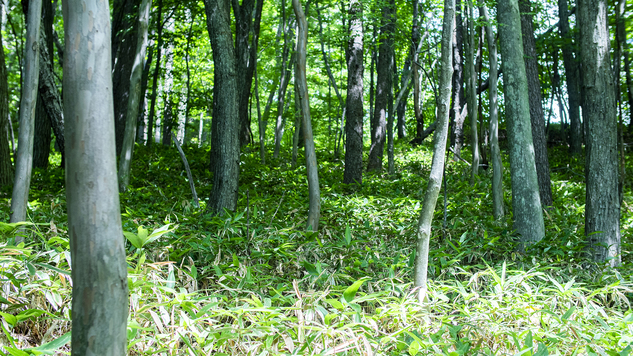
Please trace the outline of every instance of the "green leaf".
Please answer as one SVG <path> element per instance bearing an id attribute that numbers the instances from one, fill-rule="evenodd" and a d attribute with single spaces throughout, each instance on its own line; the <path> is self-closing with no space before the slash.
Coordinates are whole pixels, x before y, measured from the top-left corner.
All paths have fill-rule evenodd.
<path id="1" fill-rule="evenodd" d="M 6 347 L 7 351 L 13 356 L 29 356 L 29 354 L 27 352 L 20 350 L 16 348 L 10 347 Z"/>
<path id="2" fill-rule="evenodd" d="M 409 355 L 414 356 L 418 354 L 420 347 L 420 345 L 417 340 L 416 342 L 415 339 L 409 346 L 408 351 Z"/>
<path id="3" fill-rule="evenodd" d="M 311 275 L 318 278 L 319 274 L 317 270 L 314 265 L 306 261 L 302 261 L 301 263 L 302 265 L 310 275 Z"/>
<path id="4" fill-rule="evenodd" d="M 152 242 L 164 235 L 175 230 L 177 228 L 175 227 L 172 229 L 168 229 L 171 224 L 167 224 L 153 231 L 151 235 L 149 235 L 144 243 L 144 245 Z"/>
<path id="5" fill-rule="evenodd" d="M 26 349 L 24 350 L 31 351 L 36 354 L 54 355 L 57 350 L 62 347 L 69 343 L 71 339 L 71 333 L 70 331 L 65 334 L 54 340 L 42 345 L 38 347 Z"/>
<path id="6" fill-rule="evenodd" d="M 35 318 L 47 312 L 37 309 L 28 309 L 21 312 L 16 316 L 19 323 L 19 321 L 21 321 L 32 318 Z"/>
<path id="7" fill-rule="evenodd" d="M 332 299 L 326 299 L 324 300 L 334 308 L 340 310 L 344 309 L 344 305 L 340 302 L 338 300 Z M 329 315 L 333 315 L 335 314 L 331 314 Z"/>
<path id="8" fill-rule="evenodd" d="M 344 291 L 343 296 L 344 298 L 347 302 L 351 302 L 354 298 L 360 286 L 368 279 L 365 278 L 358 280 L 355 282 Z"/>
<path id="9" fill-rule="evenodd" d="M 143 245 L 145 244 L 148 237 L 148 230 L 143 227 L 144 226 L 139 226 L 137 230 L 138 231 L 137 235 L 139 238 L 143 243 Z"/>
<path id="10" fill-rule="evenodd" d="M 562 317 L 561 319 L 564 320 L 568 320 L 570 316 L 571 316 L 576 309 L 575 305 L 574 307 L 573 305 Z"/>
<path id="11" fill-rule="evenodd" d="M 71 272 L 64 270 L 61 269 L 45 263 L 37 263 L 37 262 L 33 265 L 47 269 L 69 276 L 71 275 Z"/>
<path id="12" fill-rule="evenodd" d="M 345 241 L 348 247 L 349 246 L 351 245 L 351 231 L 349 227 L 350 226 L 346 226 L 345 233 Z"/>
<path id="13" fill-rule="evenodd" d="M 138 235 L 135 234 L 130 232 L 124 231 L 123 233 L 126 238 L 132 245 L 138 249 L 142 248 L 143 247 L 143 243 L 144 241 L 139 238 Z"/>
<path id="14" fill-rule="evenodd" d="M 239 267 L 240 265 L 239 259 L 236 254 L 237 253 L 233 253 L 232 260 L 233 260 L 233 264 L 235 267 Z"/>

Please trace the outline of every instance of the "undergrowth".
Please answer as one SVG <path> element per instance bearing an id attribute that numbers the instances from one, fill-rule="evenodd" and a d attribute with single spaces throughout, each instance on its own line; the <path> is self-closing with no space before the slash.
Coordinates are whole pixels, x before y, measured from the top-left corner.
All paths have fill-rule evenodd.
<path id="1" fill-rule="evenodd" d="M 446 202 L 442 191 L 434 219 L 429 268 L 430 283 L 426 302 L 419 303 L 411 282 L 417 218 L 430 167 L 432 153 L 429 145 L 414 149 L 397 144 L 397 175 L 365 174 L 362 187 L 342 185 L 343 162 L 325 154 L 319 157 L 322 209 L 319 232 L 305 232 L 308 196 L 305 166 L 291 167 L 285 155 L 266 166 L 259 164 L 257 151 L 242 153 L 238 211 L 217 217 L 205 211 L 213 176 L 207 171 L 208 153 L 203 149 L 185 147 L 202 207 L 195 209 L 186 175 L 176 149 L 136 147 L 130 191 L 120 196 L 129 267 L 130 313 L 128 324 L 128 351 L 130 355 L 310 355 L 508 355 L 629 355 L 633 338 L 630 232 L 633 200 L 627 186 L 622 211 L 622 268 L 610 269 L 587 262 L 584 241 L 584 190 L 582 161 L 571 160 L 561 148 L 550 150 L 554 206 L 545 211 L 547 237 L 524 253 L 517 252 L 510 213 L 499 222 L 492 219 L 490 172 L 484 172 L 473 186 L 469 183 L 470 170 L 465 163 L 449 160 L 446 169 Z M 28 225 L 0 224 L 0 255 L 2 336 L 0 350 L 11 355 L 64 354 L 69 352 L 71 294 L 70 257 L 66 214 L 63 170 L 34 171 Z M 3 191 L 0 212 L 4 221 L 8 221 L 10 191 Z M 504 180 L 506 211 L 511 210 L 510 180 L 507 172 Z M 27 245 L 12 246 L 17 233 L 27 235 Z"/>

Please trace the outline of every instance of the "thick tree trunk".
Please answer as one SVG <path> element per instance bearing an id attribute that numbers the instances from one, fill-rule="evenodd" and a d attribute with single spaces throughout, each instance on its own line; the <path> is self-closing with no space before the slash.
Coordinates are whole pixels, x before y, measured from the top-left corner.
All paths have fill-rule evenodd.
<path id="1" fill-rule="evenodd" d="M 126 115 L 129 99 L 130 80 L 132 69 L 134 65 L 138 29 L 136 20 L 138 12 L 138 5 L 141 0 L 113 0 L 112 19 L 112 50 L 114 113 L 115 117 L 116 147 L 116 154 L 120 156 L 125 133 L 126 125 Z"/>
<path id="2" fill-rule="evenodd" d="M 503 187 L 502 180 L 503 168 L 498 140 L 498 104 L 497 81 L 498 76 L 497 69 L 497 45 L 495 36 L 491 22 L 486 8 L 482 6 L 479 11 L 483 15 L 486 26 L 486 31 L 490 64 L 489 65 L 489 76 L 490 90 L 489 94 L 490 126 L 490 136 L 491 158 L 493 169 L 492 191 L 493 199 L 493 215 L 495 219 L 499 219 L 504 216 Z"/>
<path id="3" fill-rule="evenodd" d="M 619 265 L 621 260 L 620 251 L 620 220 L 618 185 L 617 117 L 615 97 L 615 83 L 612 76 L 607 12 L 608 4 L 605 0 L 578 0 L 578 26 L 580 30 L 580 46 L 582 62 L 583 104 L 583 115 L 585 119 L 587 152 L 586 157 L 586 193 L 585 232 L 589 243 L 588 248 L 593 259 L 598 262 L 606 262 L 612 266 Z"/>
<path id="4" fill-rule="evenodd" d="M 570 152 L 573 156 L 580 154 L 582 149 L 582 126 L 580 120 L 580 83 L 578 59 L 574 57 L 574 48 L 568 20 L 569 14 L 567 0 L 558 0 L 559 16 L 560 17 L 559 26 L 560 35 L 564 42 L 562 49 L 563 53 L 563 60 L 565 69 L 567 86 L 569 108 L 569 112 L 571 127 L 571 139 Z"/>
<path id="5" fill-rule="evenodd" d="M 318 169 L 316 154 L 311 124 L 310 110 L 306 74 L 306 57 L 307 35 L 308 28 L 305 15 L 301 7 L 300 0 L 293 0 L 292 3 L 297 20 L 298 27 L 297 46 L 297 62 L 295 70 L 295 83 L 301 108 L 303 129 L 305 144 L 305 150 L 307 174 L 309 193 L 309 209 L 307 223 L 307 230 L 318 231 L 320 212 L 320 195 Z"/>
<path id="6" fill-rule="evenodd" d="M 467 108 L 471 129 L 471 142 L 472 160 L 471 167 L 472 171 L 471 178 L 471 184 L 475 184 L 475 177 L 478 175 L 480 158 L 479 151 L 478 124 L 478 114 L 476 86 L 477 73 L 475 69 L 475 53 L 476 49 L 475 44 L 474 7 L 471 0 L 469 0 L 467 5 L 468 11 L 468 30 L 466 62 L 467 84 Z"/>
<path id="7" fill-rule="evenodd" d="M 204 0 L 207 19 L 207 27 L 213 52 L 214 66 L 214 93 L 212 127 L 211 169 L 214 175 L 213 187 L 210 197 L 208 209 L 217 214 L 223 214 L 225 209 L 233 211 L 237 208 L 239 174 L 239 160 L 240 147 L 239 132 L 240 126 L 238 109 L 239 101 L 238 97 L 237 62 L 231 29 L 230 10 L 229 0 Z"/>
<path id="8" fill-rule="evenodd" d="M 126 325 L 128 313 L 128 291 L 127 268 L 116 177 L 115 137 L 113 121 L 114 112 L 113 105 L 110 36 L 110 13 L 107 2 L 91 0 L 63 0 L 65 42 L 76 46 L 68 46 L 64 66 L 64 104 L 67 144 L 66 185 L 68 220 L 72 262 L 72 355 L 122 355 L 126 353 L 127 340 Z"/>
<path id="9" fill-rule="evenodd" d="M 3 40 L 1 30 L 0 32 L 0 187 L 3 187 L 12 184 L 14 176 L 13 167 L 11 160 L 11 150 L 9 146 L 8 132 L 10 123 L 9 116 L 9 106 L 8 101 L 9 95 L 7 77 L 7 72 L 5 60 Z M 4 5 L 0 3 L 0 13 L 3 9 Z"/>
<path id="10" fill-rule="evenodd" d="M 498 18 L 502 60 L 504 75 L 504 86 L 506 110 L 506 116 L 510 146 L 510 157 L 512 188 L 512 199 L 514 223 L 514 228 L 519 235 L 522 249 L 541 240 L 544 236 L 544 223 L 541 203 L 538 192 L 539 190 L 534 156 L 530 122 L 530 112 L 527 79 L 525 69 L 523 49 L 521 37 L 521 24 L 518 4 L 518 0 L 499 0 L 497 14 Z"/>
<path id="11" fill-rule="evenodd" d="M 550 174 L 547 146 L 547 142 L 545 134 L 545 123 L 542 105 L 541 85 L 539 75 L 536 47 L 534 34 L 532 10 L 530 4 L 530 0 L 519 0 L 519 9 L 521 13 L 521 21 L 525 68 L 527 77 L 532 135 L 539 188 L 539 192 L 542 206 L 551 206 L 553 203 L 551 187 Z"/>
<path id="12" fill-rule="evenodd" d="M 41 0 L 32 0 L 28 6 L 27 27 L 24 60 L 24 67 L 22 81 L 22 91 L 20 109 L 19 145 L 17 151 L 15 176 L 11 204 L 11 213 L 10 222 L 20 222 L 26 220 L 26 208 L 28 200 L 32 168 L 33 154 L 34 124 L 39 78 L 39 48 L 40 28 L 42 4 Z M 22 238 L 18 237 L 16 243 L 21 242 Z"/>
<path id="13" fill-rule="evenodd" d="M 396 17 L 394 0 L 390 0 L 386 3 L 380 2 L 382 8 L 381 31 L 381 40 L 379 46 L 379 55 L 377 65 L 377 86 L 376 90 L 374 114 L 372 118 L 372 142 L 370 148 L 368 162 L 368 171 L 382 171 L 382 160 L 387 132 L 387 114 L 389 103 L 393 101 L 393 72 L 394 64 L 393 51 Z"/>
<path id="14" fill-rule="evenodd" d="M 125 132 L 119 163 L 118 176 L 119 190 L 122 192 L 126 191 L 129 184 L 130 174 L 130 169 L 133 153 L 134 144 L 136 136 L 136 130 L 138 113 L 141 96 L 141 91 L 143 68 L 147 46 L 148 38 L 148 30 L 151 5 L 151 0 L 142 0 L 139 10 L 137 33 L 137 37 L 136 41 L 137 45 L 135 56 L 131 72 L 130 85 L 127 110 L 125 117 L 127 121 L 126 123 Z"/>
<path id="15" fill-rule="evenodd" d="M 363 133 L 363 118 L 364 114 L 363 103 L 363 74 L 364 70 L 363 59 L 363 30 L 362 7 L 360 0 L 350 0 L 349 7 L 349 33 L 347 66 L 348 70 L 346 114 L 347 118 L 345 127 L 347 139 L 345 145 L 345 166 L 343 182 L 349 184 L 354 183 L 362 185 Z"/>
<path id="16" fill-rule="evenodd" d="M 434 152 L 429 180 L 417 226 L 417 245 L 414 282 L 416 287 L 420 287 L 419 298 L 421 302 L 426 294 L 429 245 L 431 230 L 431 226 L 436 204 L 443 178 L 448 131 L 451 89 L 451 78 L 453 74 L 452 47 L 451 43 L 453 38 L 455 5 L 454 0 L 445 0 L 442 32 L 441 53 L 441 65 L 439 89 L 440 93 L 437 123 L 439 128 L 434 137 Z"/>
<path id="17" fill-rule="evenodd" d="M 52 139 L 51 132 L 51 126 L 50 121 L 42 103 L 43 102 L 42 98 L 38 94 L 38 105 L 36 105 L 34 130 L 33 149 L 33 168 L 41 168 L 45 169 L 48 167 L 51 143 Z"/>
<path id="18" fill-rule="evenodd" d="M 262 10 L 263 4 L 263 0 L 243 0 L 241 6 L 238 0 L 231 0 L 232 7 L 235 17 L 235 47 L 237 66 L 237 74 L 239 102 L 238 106 L 240 125 L 240 144 L 244 145 L 252 143 L 251 120 L 248 112 L 253 76 L 257 58 L 257 51 Z"/>

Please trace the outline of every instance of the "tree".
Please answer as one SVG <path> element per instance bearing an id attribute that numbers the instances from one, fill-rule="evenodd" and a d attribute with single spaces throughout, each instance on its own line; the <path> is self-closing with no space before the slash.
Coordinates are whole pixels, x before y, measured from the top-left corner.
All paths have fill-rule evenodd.
<path id="1" fill-rule="evenodd" d="M 230 15 L 230 5 L 228 0 L 205 0 L 207 27 L 213 52 L 214 66 L 213 112 L 212 127 L 211 169 L 214 175 L 213 185 L 208 208 L 215 213 L 223 214 L 225 209 L 233 211 L 236 209 L 238 194 L 240 141 L 238 136 L 240 127 L 238 107 L 239 103 L 237 75 L 238 77 L 236 53 L 233 43 Z"/>
<path id="2" fill-rule="evenodd" d="M 41 0 L 32 0 L 28 9 L 27 24 L 27 30 L 24 56 L 25 60 L 23 74 L 20 110 L 19 144 L 17 152 L 15 176 L 11 204 L 11 213 L 10 222 L 20 222 L 26 220 L 26 214 L 32 169 L 35 109 L 36 105 L 39 76 L 39 50 L 40 26 L 42 5 Z M 15 242 L 22 241 L 19 236 Z"/>
<path id="3" fill-rule="evenodd" d="M 9 145 L 8 136 L 9 122 L 8 118 L 9 112 L 9 95 L 7 77 L 7 70 L 5 61 L 3 40 L 1 30 L 0 33 L 0 186 L 4 187 L 12 183 L 14 176 L 13 168 L 11 160 L 11 151 Z M 0 12 L 2 12 L 4 4 L 0 3 Z"/>
<path id="4" fill-rule="evenodd" d="M 65 43 L 69 44 L 64 62 L 64 115 L 66 119 L 67 156 L 66 169 L 66 184 L 68 224 L 71 247 L 73 291 L 72 296 L 72 355 L 122 355 L 126 353 L 127 339 L 126 326 L 129 302 L 126 258 L 122 230 L 116 174 L 115 140 L 111 66 L 110 21 L 108 2 L 91 0 L 64 0 L 63 5 Z"/>
<path id="5" fill-rule="evenodd" d="M 464 31 L 462 21 L 462 14 L 461 0 L 457 0 L 455 14 L 456 30 L 454 31 L 453 48 L 453 64 L 454 68 L 452 81 L 452 95 L 450 119 L 451 136 L 450 138 L 455 160 L 460 157 L 463 140 L 463 125 L 465 118 L 463 110 L 465 101 L 464 86 L 464 66 L 463 43 Z"/>
<path id="6" fill-rule="evenodd" d="M 347 64 L 348 70 L 347 98 L 346 107 L 347 118 L 345 127 L 347 139 L 345 145 L 345 166 L 343 182 L 348 184 L 353 183 L 362 184 L 363 132 L 363 118 L 364 114 L 363 103 L 363 74 L 364 70 L 363 59 L 363 36 L 362 5 L 359 0 L 350 0 L 349 9 L 349 27 L 348 56 Z"/>
<path id="7" fill-rule="evenodd" d="M 472 170 L 471 181 L 474 185 L 476 175 L 478 175 L 480 158 L 479 153 L 478 124 L 477 91 L 476 93 L 477 81 L 477 73 L 475 69 L 475 26 L 474 7 L 471 1 L 468 0 L 467 9 L 468 7 L 468 36 L 466 44 L 467 51 L 466 60 L 467 92 L 466 90 L 468 116 L 470 121 L 471 129 Z"/>
<path id="8" fill-rule="evenodd" d="M 295 69 L 295 85 L 297 88 L 298 100 L 300 104 L 305 144 L 305 150 L 309 196 L 309 209 L 307 223 L 307 228 L 313 231 L 318 231 L 320 212 L 320 194 L 318 172 L 318 167 L 316 157 L 316 152 L 313 137 L 311 122 L 309 101 L 307 88 L 306 67 L 307 24 L 305 15 L 301 7 L 300 0 L 291 0 L 297 20 L 298 27 L 297 44 L 297 61 Z"/>
<path id="9" fill-rule="evenodd" d="M 443 178 L 448 131 L 451 89 L 451 79 L 453 75 L 452 44 L 453 33 L 455 24 L 454 20 L 455 4 L 454 0 L 444 0 L 444 13 L 442 30 L 441 53 L 441 67 L 439 87 L 440 94 L 437 121 L 437 131 L 434 137 L 434 151 L 429 180 L 418 222 L 417 231 L 417 243 L 415 265 L 415 286 L 420 288 L 420 301 L 424 298 L 427 286 L 427 278 L 429 243 L 431 230 L 431 224 L 436 204 Z"/>
<path id="10" fill-rule="evenodd" d="M 578 26 L 580 30 L 580 53 L 582 62 L 583 104 L 583 114 L 585 122 L 587 151 L 585 168 L 586 182 L 585 232 L 587 236 L 589 252 L 595 261 L 606 262 L 611 266 L 620 265 L 620 220 L 618 184 L 617 114 L 615 96 L 615 86 L 611 65 L 607 10 L 609 4 L 603 0 L 579 0 L 578 5 Z"/>
<path id="11" fill-rule="evenodd" d="M 504 76 L 504 87 L 506 116 L 510 146 L 510 156 L 514 228 L 520 236 L 522 248 L 539 241 L 544 237 L 544 224 L 535 164 L 530 122 L 530 111 L 528 95 L 528 89 L 521 36 L 521 25 L 518 4 L 518 0 L 499 0 L 497 14 L 499 26 L 499 35 Z"/>
<path id="12" fill-rule="evenodd" d="M 553 202 L 551 188 L 550 174 L 547 147 L 547 141 L 545 133 L 545 123 L 542 105 L 541 85 L 539 75 L 536 48 L 531 10 L 530 0 L 519 0 L 519 9 L 521 13 L 521 22 L 525 69 L 527 77 L 532 135 L 540 198 L 542 206 L 551 206 Z"/>
<path id="13" fill-rule="evenodd" d="M 161 66 L 162 50 L 164 40 L 162 32 L 164 27 L 163 12 L 163 0 L 158 0 L 158 13 L 156 17 L 156 35 L 157 39 L 156 50 L 156 62 L 153 75 L 152 91 L 149 112 L 147 130 L 147 138 L 146 145 L 151 146 L 154 142 L 154 119 L 156 107 L 156 102 L 160 70 Z"/>
<path id="14" fill-rule="evenodd" d="M 130 167 L 136 135 L 137 121 L 139 106 L 139 102 L 141 98 L 141 91 L 143 68 L 147 45 L 148 29 L 151 4 L 151 0 L 143 0 L 139 8 L 137 39 L 137 46 L 131 72 L 130 85 L 128 100 L 127 112 L 125 116 L 126 120 L 125 134 L 123 141 L 119 163 L 118 177 L 119 189 L 122 192 L 126 191 L 129 183 L 130 173 Z"/>
<path id="15" fill-rule="evenodd" d="M 382 9 L 381 28 L 380 32 L 382 38 L 379 45 L 379 52 L 377 66 L 377 82 L 375 100 L 374 114 L 371 119 L 373 123 L 372 125 L 372 140 L 369 153 L 368 166 L 369 171 L 382 171 L 382 159 L 384 151 L 384 147 L 387 131 L 387 112 L 390 102 L 393 103 L 393 97 L 392 93 L 393 87 L 394 55 L 393 49 L 396 19 L 395 6 L 395 0 L 390 0 L 385 3 L 380 2 Z"/>
<path id="16" fill-rule="evenodd" d="M 493 215 L 495 219 L 499 219 L 504 215 L 503 186 L 502 182 L 503 168 L 499 146 L 498 137 L 498 104 L 497 81 L 498 76 L 497 65 L 497 45 L 495 36 L 487 10 L 484 6 L 480 6 L 480 12 L 484 18 L 488 45 L 489 61 L 489 101 L 490 115 L 489 119 L 490 131 L 490 139 L 491 157 L 493 169 L 492 191 L 493 199 Z"/>
<path id="17" fill-rule="evenodd" d="M 559 28 L 560 35 L 564 42 L 562 49 L 564 66 L 567 85 L 569 112 L 571 131 L 571 135 L 570 154 L 577 155 L 581 153 L 582 145 L 582 128 L 580 122 L 580 84 L 578 60 L 574 56 L 574 47 L 568 19 L 569 13 L 567 0 L 558 0 L 559 18 L 560 16 Z"/>

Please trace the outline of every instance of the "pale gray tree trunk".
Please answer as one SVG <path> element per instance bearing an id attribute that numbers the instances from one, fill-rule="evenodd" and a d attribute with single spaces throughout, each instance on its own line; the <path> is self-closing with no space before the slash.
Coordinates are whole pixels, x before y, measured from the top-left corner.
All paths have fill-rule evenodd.
<path id="1" fill-rule="evenodd" d="M 307 21 L 299 0 L 293 0 L 292 3 L 297 20 L 298 27 L 297 46 L 297 63 L 295 69 L 295 84 L 297 88 L 298 99 L 301 107 L 303 130 L 305 141 L 305 150 L 309 196 L 309 209 L 307 223 L 307 230 L 317 231 L 319 222 L 320 212 L 320 192 L 319 185 L 318 168 L 312 130 L 306 74 Z"/>
<path id="2" fill-rule="evenodd" d="M 214 91 L 212 129 L 211 167 L 214 174 L 214 180 L 208 208 L 216 214 L 223 214 L 225 209 L 233 211 L 237 208 L 239 176 L 239 160 L 240 147 L 239 134 L 240 124 L 238 110 L 237 65 L 236 52 L 233 46 L 233 38 L 231 29 L 230 8 L 229 0 L 204 0 L 207 19 L 207 27 L 213 52 L 214 66 Z"/>
<path id="3" fill-rule="evenodd" d="M 467 89 L 466 93 L 467 97 L 467 105 L 468 117 L 471 125 L 471 140 L 472 160 L 471 167 L 472 171 L 471 178 L 471 184 L 475 184 L 475 178 L 478 174 L 480 157 L 479 153 L 478 120 L 477 94 L 476 89 L 477 73 L 475 69 L 475 25 L 474 8 L 472 1 L 468 0 L 466 5 L 468 9 L 468 37 L 466 43 L 466 62 Z"/>
<path id="4" fill-rule="evenodd" d="M 510 157 L 512 188 L 512 199 L 514 223 L 514 228 L 519 235 L 522 249 L 541 240 L 544 236 L 544 223 L 537 178 L 531 129 L 527 79 L 525 69 L 519 9 L 517 0 L 499 0 L 498 5 L 498 15 L 499 31 L 504 79 L 504 84 L 506 114 L 510 147 Z"/>
<path id="5" fill-rule="evenodd" d="M 363 167 L 362 163 L 363 153 L 363 119 L 364 115 L 363 100 L 363 74 L 364 70 L 363 57 L 363 30 L 362 7 L 360 0 L 350 0 L 349 7 L 349 25 L 348 58 L 347 62 L 348 74 L 346 113 L 347 118 L 345 127 L 347 139 L 345 143 L 345 166 L 343 182 L 349 184 L 355 183 L 359 185 L 362 184 L 362 171 Z"/>
<path id="6" fill-rule="evenodd" d="M 64 63 L 64 116 L 66 120 L 65 135 L 67 142 L 66 177 L 66 194 L 72 262 L 72 355 L 126 355 L 127 338 L 126 327 L 129 301 L 126 258 L 122 230 L 116 172 L 115 134 L 111 66 L 110 12 L 108 2 L 93 0 L 64 0 L 63 7 L 65 41 L 67 45 Z"/>
<path id="7" fill-rule="evenodd" d="M 503 173 L 503 168 L 499 146 L 498 137 L 498 97 L 497 82 L 498 78 L 497 61 L 497 44 L 491 21 L 486 8 L 483 5 L 480 10 L 486 24 L 486 32 L 488 44 L 489 62 L 489 115 L 491 158 L 493 169 L 492 191 L 493 199 L 493 215 L 495 219 L 500 219 L 504 214 L 503 191 L 502 177 Z"/>
<path id="8" fill-rule="evenodd" d="M 9 131 L 10 127 L 9 108 L 9 95 L 7 77 L 7 71 L 4 53 L 4 48 L 1 30 L 0 33 L 0 186 L 5 186 L 10 185 L 13 181 L 14 176 L 13 167 L 11 159 L 11 149 L 9 146 Z M 0 14 L 2 13 L 4 5 L 0 2 Z"/>
<path id="9" fill-rule="evenodd" d="M 141 79 L 147 46 L 148 38 L 148 30 L 151 4 L 151 0 L 143 0 L 139 8 L 136 55 L 132 65 L 128 102 L 127 113 L 125 117 L 126 122 L 125 131 L 122 147 L 118 173 L 119 190 L 122 192 L 126 191 L 129 184 L 130 174 L 130 169 L 133 153 L 134 143 L 136 136 L 137 120 L 141 95 Z"/>
<path id="10" fill-rule="evenodd" d="M 594 261 L 607 262 L 610 266 L 620 265 L 620 220 L 618 185 L 617 113 L 615 98 L 615 84 L 611 69 L 610 46 L 607 11 L 608 3 L 603 0 L 578 0 L 578 25 L 580 29 L 580 50 L 582 60 L 583 106 L 583 116 L 585 120 L 587 153 L 586 158 L 586 193 L 585 232 L 589 243 L 588 248 Z"/>
<path id="11" fill-rule="evenodd" d="M 443 178 L 448 130 L 451 92 L 451 82 L 453 73 L 452 44 L 453 33 L 455 26 L 455 0 L 444 0 L 444 9 L 441 48 L 441 66 L 439 88 L 439 104 L 437 120 L 437 129 L 434 139 L 434 151 L 429 180 L 417 226 L 417 244 L 415 264 L 415 286 L 420 288 L 419 298 L 421 302 L 426 293 L 427 285 L 429 243 L 433 216 Z"/>
<path id="12" fill-rule="evenodd" d="M 39 48 L 40 28 L 42 4 L 41 0 L 31 0 L 28 12 L 26 40 L 24 54 L 24 66 L 22 84 L 22 91 L 20 107 L 20 124 L 18 138 L 19 145 L 17 151 L 15 176 L 11 204 L 11 211 L 10 222 L 20 222 L 26 220 L 26 211 L 30 186 L 33 156 L 34 123 L 39 79 Z M 16 243 L 23 240 L 18 236 Z"/>

